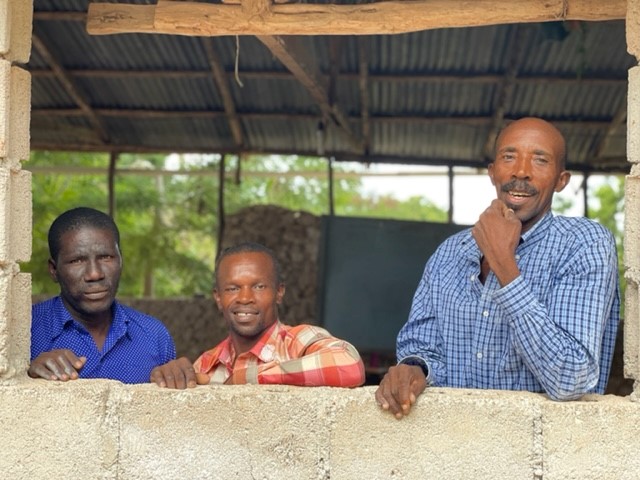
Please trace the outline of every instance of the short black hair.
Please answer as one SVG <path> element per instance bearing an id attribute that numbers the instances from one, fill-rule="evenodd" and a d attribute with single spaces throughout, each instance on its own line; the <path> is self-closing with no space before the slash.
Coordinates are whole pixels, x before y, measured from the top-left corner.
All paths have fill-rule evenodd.
<path id="1" fill-rule="evenodd" d="M 253 242 L 244 242 L 224 249 L 216 260 L 215 267 L 215 279 L 216 285 L 218 280 L 217 276 L 220 264 L 225 257 L 235 254 L 242 253 L 264 253 L 270 258 L 274 268 L 276 285 L 279 285 L 283 283 L 282 279 L 280 263 L 277 259 L 273 250 L 259 243 Z"/>
<path id="2" fill-rule="evenodd" d="M 61 238 L 65 233 L 83 228 L 90 228 L 107 230 L 112 233 L 118 246 L 120 243 L 120 236 L 119 231 L 113 219 L 105 213 L 95 209 L 87 207 L 78 207 L 66 211 L 59 215 L 53 222 L 49 230 L 48 235 L 49 252 L 52 260 L 56 261 L 61 247 Z"/>

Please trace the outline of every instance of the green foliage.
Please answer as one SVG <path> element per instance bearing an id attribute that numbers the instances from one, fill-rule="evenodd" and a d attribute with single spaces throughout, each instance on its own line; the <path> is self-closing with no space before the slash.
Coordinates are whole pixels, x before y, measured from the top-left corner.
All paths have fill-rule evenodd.
<path id="1" fill-rule="evenodd" d="M 589 216 L 611 230 L 616 240 L 617 247 L 619 274 L 619 279 L 622 293 L 626 287 L 626 281 L 624 277 L 623 254 L 623 244 L 624 228 L 623 224 L 624 206 L 624 190 L 625 176 L 613 176 L 606 178 L 606 182 L 598 186 L 592 194 L 594 201 L 589 203 Z"/>
<path id="2" fill-rule="evenodd" d="M 120 155 L 117 168 L 129 168 L 144 171 L 140 174 L 120 174 L 115 176 L 115 219 L 121 232 L 121 246 L 124 262 L 120 291 L 122 296 L 188 296 L 210 292 L 218 225 L 218 183 L 219 155 Z M 49 226 L 56 216 L 67 209 L 82 205 L 108 211 L 107 169 L 110 158 L 104 154 L 89 154 L 34 152 L 27 167 L 100 167 L 105 174 L 33 173 L 33 232 L 34 236 L 32 260 L 21 269 L 32 273 L 33 293 L 56 294 L 58 289 L 48 276 L 47 268 L 48 248 L 46 239 Z M 258 204 L 273 204 L 295 210 L 305 210 L 315 214 L 329 213 L 329 194 L 326 159 L 301 157 L 249 156 L 241 160 L 240 183 L 235 181 L 239 158 L 230 156 L 225 163 L 225 213 L 231 214 L 247 206 Z M 447 214 L 425 198 L 415 197 L 402 202 L 390 196 L 366 197 L 361 194 L 361 180 L 356 176 L 334 181 L 334 205 L 336 214 L 415 220 L 446 221 Z M 166 175 L 162 171 L 170 165 L 181 170 L 200 170 L 200 175 Z M 336 162 L 333 170 L 337 173 L 348 171 L 348 167 Z M 243 175 L 247 171 L 256 173 Z"/>

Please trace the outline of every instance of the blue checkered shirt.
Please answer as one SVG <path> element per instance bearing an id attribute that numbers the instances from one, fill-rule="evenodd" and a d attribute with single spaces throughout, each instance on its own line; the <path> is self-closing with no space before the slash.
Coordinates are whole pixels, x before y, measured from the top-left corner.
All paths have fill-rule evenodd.
<path id="1" fill-rule="evenodd" d="M 56 349 L 69 349 L 79 356 L 86 356 L 87 362 L 79 372 L 79 378 L 104 378 L 118 380 L 124 383 L 145 383 L 150 381 L 150 373 L 153 368 L 174 359 L 176 355 L 174 342 L 165 326 L 157 319 L 121 304 L 116 301 L 112 307 L 113 319 L 102 350 L 99 351 L 92 337 L 83 325 L 73 319 L 59 296 L 53 298 L 32 306 L 31 361 L 42 353 Z"/>
<path id="2" fill-rule="evenodd" d="M 397 355 L 400 364 L 419 356 L 428 366 L 428 385 L 470 388 L 524 390 L 547 393 L 552 399 L 563 400 L 576 398 L 587 392 L 603 393 L 607 383 L 619 321 L 619 295 L 616 248 L 613 236 L 606 228 L 588 219 L 554 216 L 549 212 L 530 230 L 525 233 L 516 251 L 516 258 L 521 274 L 502 289 L 492 271 L 483 285 L 479 280 L 481 252 L 468 229 L 446 239 L 429 260 L 414 297 L 409 319 L 398 334 Z"/>

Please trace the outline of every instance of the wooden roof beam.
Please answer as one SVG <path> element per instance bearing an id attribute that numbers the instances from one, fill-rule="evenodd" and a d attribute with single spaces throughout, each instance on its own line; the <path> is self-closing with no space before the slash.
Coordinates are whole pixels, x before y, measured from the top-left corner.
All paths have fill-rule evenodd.
<path id="1" fill-rule="evenodd" d="M 78 87 L 74 80 L 64 68 L 61 63 L 48 48 L 44 42 L 34 33 L 31 40 L 34 46 L 53 71 L 57 79 L 62 85 L 65 90 L 79 107 L 87 118 L 101 141 L 106 144 L 110 143 L 110 138 L 101 120 L 93 110 L 88 100 Z"/>
<path id="2" fill-rule="evenodd" d="M 226 117 L 226 112 L 222 111 L 202 110 L 160 110 L 138 109 L 101 109 L 94 109 L 95 113 L 102 117 L 118 117 L 136 119 L 217 119 Z M 454 117 L 446 116 L 426 116 L 422 115 L 390 116 L 380 116 L 370 115 L 369 120 L 371 125 L 378 123 L 390 124 L 395 123 L 403 124 L 414 123 L 429 125 L 459 125 L 485 127 L 491 122 L 492 117 L 478 115 L 458 116 Z M 317 121 L 317 114 L 301 112 L 245 112 L 237 114 L 240 119 L 253 120 L 269 120 L 273 121 L 282 120 L 310 120 Z M 33 108 L 31 112 L 33 118 L 43 118 L 85 116 L 84 112 L 79 108 Z M 560 128 L 587 127 L 598 129 L 605 129 L 611 126 L 612 122 L 597 120 L 576 120 L 578 121 L 549 119 L 554 125 Z M 360 116 L 355 115 L 348 118 L 354 122 L 360 120 Z"/>
<path id="3" fill-rule="evenodd" d="M 362 141 L 353 134 L 348 117 L 341 110 L 337 104 L 331 104 L 322 78 L 319 73 L 315 58 L 304 46 L 301 37 L 258 36 L 258 38 L 271 52 L 277 58 L 286 66 L 310 94 L 320 109 L 324 117 L 330 119 L 347 138 L 356 151 L 362 151 Z"/>
<path id="4" fill-rule="evenodd" d="M 607 147 L 610 139 L 618 128 L 626 121 L 627 115 L 627 103 L 624 101 L 615 114 L 610 124 L 606 128 L 599 141 L 592 150 L 592 154 L 587 156 L 593 159 L 592 162 L 597 163 L 603 156 L 603 154 Z"/>
<path id="5" fill-rule="evenodd" d="M 358 37 L 357 49 L 358 49 L 359 87 L 360 97 L 360 107 L 361 125 L 364 150 L 364 154 L 367 156 L 370 148 L 371 138 L 370 106 L 369 95 L 369 75 L 368 68 L 369 46 L 369 38 L 365 37 Z"/>
<path id="6" fill-rule="evenodd" d="M 422 83 L 427 82 L 476 84 L 493 83 L 500 82 L 504 76 L 493 74 L 458 74 L 436 73 L 429 74 L 385 73 L 374 73 L 368 72 L 368 78 L 370 82 L 376 81 L 394 83 L 405 83 L 409 82 Z M 210 77 L 211 72 L 207 70 L 102 70 L 67 69 L 68 73 L 74 77 L 83 78 L 112 78 L 123 79 L 130 78 L 149 78 L 176 79 L 185 78 L 194 79 Z M 514 83 L 523 85 L 543 82 L 547 85 L 594 85 L 615 87 L 627 84 L 627 75 L 626 70 L 624 75 L 618 78 L 586 76 L 518 76 Z M 294 79 L 291 72 L 278 70 L 246 71 L 241 70 L 239 74 L 244 79 L 259 80 L 270 79 L 279 80 Z M 44 69 L 33 69 L 29 71 L 34 78 L 47 78 L 56 75 L 52 70 Z M 341 72 L 340 77 L 345 80 L 360 81 L 360 70 L 356 72 Z M 224 74 L 231 79 L 235 76 L 235 72 L 225 70 Z M 328 75 L 320 73 L 323 78 Z"/>
<path id="7" fill-rule="evenodd" d="M 237 146 L 243 146 L 243 136 L 241 123 L 237 115 L 235 105 L 231 91 L 224 69 L 214 46 L 212 38 L 202 38 L 201 40 L 210 66 L 214 81 L 221 96 L 224 108 L 234 141 Z"/>
<path id="8" fill-rule="evenodd" d="M 530 26 L 513 26 L 511 38 L 507 42 L 509 50 L 508 53 L 507 68 L 497 96 L 497 103 L 494 109 L 490 129 L 483 150 L 483 156 L 488 161 L 492 161 L 494 154 L 494 147 L 496 139 L 503 125 L 505 114 L 511 104 L 517 76 L 525 57 L 525 52 L 530 36 Z"/>
<path id="9" fill-rule="evenodd" d="M 257 7 L 260 14 L 254 15 L 245 0 L 239 5 L 220 4 L 166 0 L 158 0 L 157 5 L 138 5 L 103 3 L 91 3 L 88 10 L 87 29 L 90 34 L 97 35 L 125 33 L 158 33 L 197 36 L 241 35 L 331 35 L 358 34 L 397 34 L 438 28 L 479 26 L 512 23 L 526 23 L 568 20 L 601 21 L 626 18 L 627 0 L 496 0 L 441 0 L 383 1 L 358 5 L 312 4 L 295 3 L 266 5 L 266 0 L 259 0 L 263 7 Z"/>
<path id="10" fill-rule="evenodd" d="M 41 142 L 31 141 L 31 150 L 74 151 L 109 152 L 113 151 L 121 153 L 206 153 L 260 155 L 271 154 L 290 155 L 317 156 L 316 151 L 289 151 L 273 149 L 239 151 L 235 149 L 223 151 L 216 151 L 211 148 L 193 148 L 178 150 L 171 147 L 161 147 L 130 145 L 98 145 L 71 143 Z M 427 165 L 442 167 L 452 166 L 482 169 L 486 168 L 486 163 L 476 159 L 468 159 L 458 158 L 454 159 L 436 158 L 430 158 L 422 156 L 396 156 L 374 155 L 365 156 L 348 152 L 333 152 L 337 161 L 355 161 L 363 163 L 381 163 Z M 578 172 L 605 173 L 628 173 L 630 166 L 625 157 L 604 158 L 596 169 L 589 168 L 589 165 L 568 163 L 567 169 Z"/>

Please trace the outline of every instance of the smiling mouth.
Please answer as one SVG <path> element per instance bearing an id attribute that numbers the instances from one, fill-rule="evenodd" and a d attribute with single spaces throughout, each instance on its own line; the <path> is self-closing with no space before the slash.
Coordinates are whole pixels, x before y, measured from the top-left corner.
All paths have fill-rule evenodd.
<path id="1" fill-rule="evenodd" d="M 525 192 L 513 191 L 509 191 L 507 192 L 511 197 L 518 198 L 528 198 L 532 196 L 533 195 Z"/>

